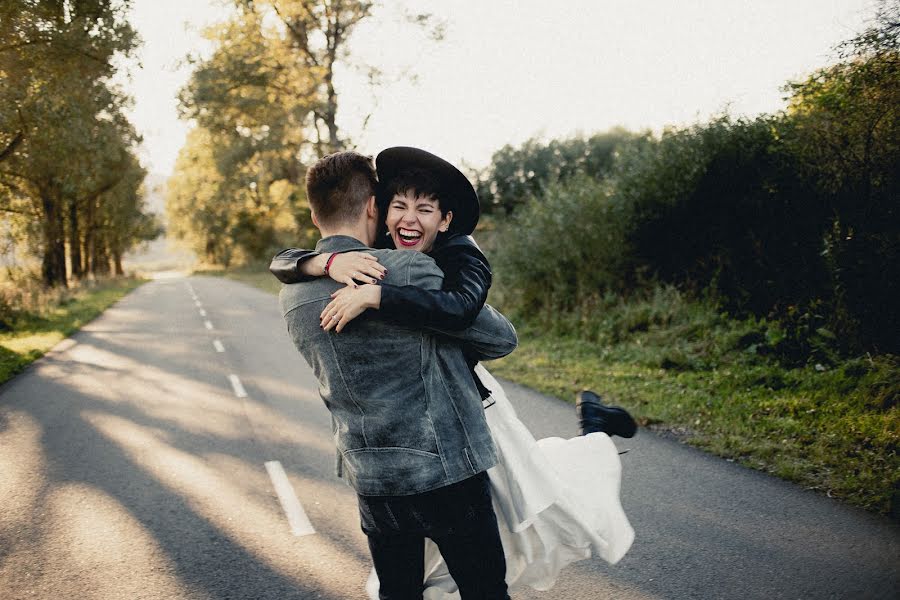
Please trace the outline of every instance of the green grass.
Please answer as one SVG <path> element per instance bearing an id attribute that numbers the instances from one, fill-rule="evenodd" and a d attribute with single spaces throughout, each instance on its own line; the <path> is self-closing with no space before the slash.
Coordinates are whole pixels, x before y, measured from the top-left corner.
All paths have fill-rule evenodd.
<path id="1" fill-rule="evenodd" d="M 729 319 L 705 303 L 689 301 L 674 289 L 660 287 L 644 299 L 603 298 L 584 302 L 575 313 L 510 314 L 519 331 L 520 347 L 511 356 L 488 365 L 495 374 L 572 402 L 577 391 L 591 388 L 631 411 L 644 426 L 710 452 L 875 512 L 886 513 L 899 510 L 895 490 L 900 480 L 900 357 L 864 357 L 825 365 L 814 362 L 794 369 L 780 364 L 772 355 L 772 327 L 763 321 Z M 208 271 L 276 293 L 281 286 L 263 265 L 225 271 Z M 490 300 L 502 307 L 505 299 L 499 289 Z"/>
<path id="2" fill-rule="evenodd" d="M 141 284 L 143 280 L 124 278 L 106 281 L 59 294 L 52 302 L 42 302 L 37 306 L 5 310 L 2 321 L 5 330 L 0 332 L 0 383 L 7 381 L 20 372 L 28 365 L 44 355 L 49 349 L 98 316 L 108 307 Z"/>
<path id="3" fill-rule="evenodd" d="M 586 308 L 581 314 L 545 315 L 515 319 L 520 332 L 520 347 L 513 355 L 489 365 L 495 374 L 573 402 L 576 391 L 591 388 L 632 412 L 643 425 L 716 454 L 876 512 L 896 514 L 900 464 L 897 456 L 900 432 L 900 358 L 892 356 L 866 357 L 823 364 L 815 362 L 792 368 L 778 363 L 764 339 L 769 326 L 763 321 L 728 319 L 706 304 L 688 301 L 675 290 L 658 290 L 649 298 L 626 302 L 609 300 Z"/>

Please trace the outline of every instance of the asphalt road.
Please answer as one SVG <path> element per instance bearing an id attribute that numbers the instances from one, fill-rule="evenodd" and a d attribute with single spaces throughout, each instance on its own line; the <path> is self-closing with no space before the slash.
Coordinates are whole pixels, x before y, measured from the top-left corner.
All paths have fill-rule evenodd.
<path id="1" fill-rule="evenodd" d="M 288 339 L 274 296 L 218 277 L 162 278 L 142 286 L 0 390 L 0 600 L 39 599 L 364 599 L 363 587 L 370 565 L 352 491 L 333 476 L 333 453 L 328 414 L 317 395 L 315 379 Z M 900 598 L 900 528 L 894 523 L 643 431 L 633 439 L 617 442 L 624 453 L 623 504 L 638 536 L 630 552 L 616 567 L 590 560 L 570 567 L 550 592 L 514 591 L 515 599 L 713 599 Z M 575 434 L 572 406 L 509 383 L 507 389 L 523 420 L 538 437 Z M 282 464 L 289 483 L 286 498 L 298 498 L 290 522 L 265 464 Z"/>

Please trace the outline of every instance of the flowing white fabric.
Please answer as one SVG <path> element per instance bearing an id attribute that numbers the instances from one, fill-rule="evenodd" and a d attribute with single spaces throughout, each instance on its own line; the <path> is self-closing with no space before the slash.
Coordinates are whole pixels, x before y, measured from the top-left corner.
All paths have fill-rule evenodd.
<path id="1" fill-rule="evenodd" d="M 622 508 L 619 497 L 621 473 L 621 465 L 616 447 L 606 434 L 598 433 L 567 439 L 553 437 L 536 440 L 520 420 L 498 382 L 479 364 L 474 371 L 491 393 L 495 403 L 484 412 L 499 455 L 499 463 L 488 471 L 493 501 L 507 563 L 506 579 L 510 588 L 529 586 L 537 590 L 548 590 L 554 585 L 562 568 L 573 562 L 596 556 L 614 565 L 622 558 L 633 542 L 634 532 Z M 424 600 L 459 600 L 460 596 L 435 543 L 425 539 L 425 583 Z M 366 588 L 370 598 L 378 600 L 378 580 L 374 569 L 370 574 Z"/>

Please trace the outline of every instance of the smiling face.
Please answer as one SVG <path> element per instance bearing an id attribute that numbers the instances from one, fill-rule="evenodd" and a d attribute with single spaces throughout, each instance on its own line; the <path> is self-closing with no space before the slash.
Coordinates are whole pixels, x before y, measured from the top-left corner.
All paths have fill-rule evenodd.
<path id="1" fill-rule="evenodd" d="M 389 204 L 386 220 L 387 227 L 397 249 L 426 252 L 431 251 L 438 233 L 447 230 L 452 219 L 452 212 L 448 211 L 446 215 L 442 215 L 438 200 L 431 197 L 416 197 L 414 192 L 410 190 L 403 194 L 396 194 Z"/>

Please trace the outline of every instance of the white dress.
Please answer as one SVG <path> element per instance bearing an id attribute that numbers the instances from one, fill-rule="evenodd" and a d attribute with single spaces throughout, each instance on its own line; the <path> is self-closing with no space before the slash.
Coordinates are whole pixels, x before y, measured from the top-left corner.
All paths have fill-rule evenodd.
<path id="1" fill-rule="evenodd" d="M 554 585 L 562 568 L 574 562 L 596 556 L 612 564 L 618 562 L 630 548 L 634 538 L 634 532 L 621 506 L 619 498 L 621 465 L 616 447 L 606 434 L 594 433 L 569 439 L 551 438 L 536 440 L 520 420 L 498 382 L 479 364 L 474 371 L 490 391 L 495 404 L 486 409 L 485 415 L 499 456 L 498 464 L 488 471 L 494 505 L 507 564 L 506 580 L 510 588 L 529 586 L 537 590 L 548 590 Z M 459 600 L 460 596 L 435 543 L 425 539 L 425 583 L 424 600 Z M 369 598 L 378 599 L 378 578 L 373 568 L 366 586 Z"/>

